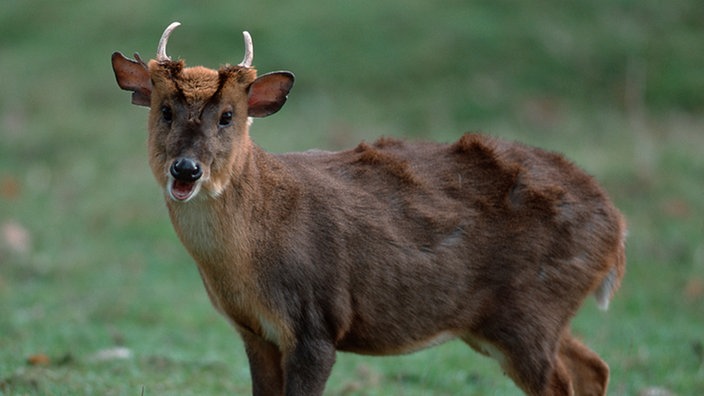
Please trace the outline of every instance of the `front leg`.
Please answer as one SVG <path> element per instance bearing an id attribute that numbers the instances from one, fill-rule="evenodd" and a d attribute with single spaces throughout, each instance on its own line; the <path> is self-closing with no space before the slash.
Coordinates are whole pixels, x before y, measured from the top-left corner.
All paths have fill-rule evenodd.
<path id="1" fill-rule="evenodd" d="M 285 396 L 317 396 L 322 395 L 328 378 L 335 360 L 336 351 L 334 345 L 329 341 L 313 339 L 307 339 L 303 338 L 298 340 L 292 351 L 285 356 L 283 364 L 285 383 Z"/>
<path id="2" fill-rule="evenodd" d="M 247 330 L 241 330 L 240 332 L 245 345 L 245 349 L 248 357 L 252 382 L 252 394 L 255 396 L 282 396 L 284 393 L 282 363 L 282 355 L 276 345 L 266 340 Z"/>

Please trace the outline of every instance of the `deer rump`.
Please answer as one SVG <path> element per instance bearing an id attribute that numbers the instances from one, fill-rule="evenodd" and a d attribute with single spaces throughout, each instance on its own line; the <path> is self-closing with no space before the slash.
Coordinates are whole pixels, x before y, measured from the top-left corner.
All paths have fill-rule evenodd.
<path id="1" fill-rule="evenodd" d="M 620 218 L 594 180 L 557 154 L 476 135 L 464 135 L 456 144 L 412 143 L 385 138 L 371 145 L 363 143 L 353 150 L 334 153 L 317 151 L 278 155 L 279 169 L 307 188 L 293 194 L 284 187 L 279 192 L 288 198 L 276 212 L 285 214 L 264 240 L 253 243 L 262 248 L 253 254 L 257 266 L 275 271 L 266 278 L 272 283 L 260 289 L 273 292 L 268 298 L 282 302 L 290 318 L 305 317 L 308 325 L 334 339 L 337 350 L 368 354 L 394 354 L 414 351 L 457 336 L 469 341 L 495 338 L 494 330 L 507 326 L 535 324 L 538 332 L 562 329 L 588 293 L 600 290 L 599 305 L 607 304 L 615 285 L 598 286 L 612 281 L 621 243 Z M 267 199 L 277 203 L 277 191 L 270 191 Z"/>

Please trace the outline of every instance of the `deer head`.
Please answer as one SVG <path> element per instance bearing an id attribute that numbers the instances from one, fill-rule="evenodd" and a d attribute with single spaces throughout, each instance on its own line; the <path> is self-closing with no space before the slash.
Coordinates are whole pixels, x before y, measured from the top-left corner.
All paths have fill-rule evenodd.
<path id="1" fill-rule="evenodd" d="M 172 200 L 186 202 L 196 197 L 202 189 L 211 197 L 219 196 L 235 175 L 239 173 L 252 144 L 248 132 L 251 117 L 265 117 L 276 112 L 283 106 L 294 83 L 294 75 L 287 71 L 272 72 L 258 77 L 256 70 L 252 67 L 253 53 L 252 41 L 248 32 L 244 32 L 245 56 L 238 65 L 226 65 L 216 70 L 199 66 L 186 68 L 184 60 L 173 60 L 167 55 L 166 48 L 170 33 L 181 24 L 175 21 L 165 29 L 159 42 L 156 58 L 145 63 L 136 52 L 133 60 L 118 52 L 112 54 L 112 64 L 118 84 L 124 90 L 132 91 L 132 103 L 150 108 L 148 128 L 150 133 L 148 141 L 150 165 L 157 180 Z"/>

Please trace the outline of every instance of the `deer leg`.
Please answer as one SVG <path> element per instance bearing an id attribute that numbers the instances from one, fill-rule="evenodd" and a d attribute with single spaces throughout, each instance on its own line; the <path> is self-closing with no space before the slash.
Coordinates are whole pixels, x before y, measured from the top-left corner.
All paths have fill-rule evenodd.
<path id="1" fill-rule="evenodd" d="M 517 346 L 512 345 L 510 350 L 503 348 L 507 351 L 504 369 L 509 377 L 528 395 L 555 396 L 566 396 L 574 394 L 570 377 L 565 366 L 550 348 L 535 348 L 535 344 L 531 343 Z"/>
<path id="2" fill-rule="evenodd" d="M 508 319 L 503 325 L 497 324 L 483 328 L 480 334 L 464 337 L 464 341 L 474 349 L 497 360 L 507 375 L 528 395 L 552 396 L 573 395 L 573 388 L 568 368 L 561 360 L 557 353 L 560 332 L 543 329 L 532 328 L 529 323 L 520 323 Z"/>
<path id="3" fill-rule="evenodd" d="M 252 394 L 255 396 L 271 396 L 283 395 L 283 372 L 281 366 L 282 360 L 282 356 L 277 346 L 254 334 L 245 330 L 240 331 L 245 347 L 249 362 L 252 381 Z"/>
<path id="4" fill-rule="evenodd" d="M 572 379 L 575 395 L 582 396 L 600 396 L 605 395 L 608 384 L 609 376 L 609 370 L 608 366 L 600 357 L 571 335 L 568 329 L 563 334 L 560 344 L 559 354 L 561 359 L 564 363 Z"/>
<path id="5" fill-rule="evenodd" d="M 299 339 L 297 343 L 292 350 L 284 359 L 285 396 L 315 396 L 322 395 L 328 378 L 335 360 L 335 349 L 334 345 L 327 341 L 306 339 Z"/>

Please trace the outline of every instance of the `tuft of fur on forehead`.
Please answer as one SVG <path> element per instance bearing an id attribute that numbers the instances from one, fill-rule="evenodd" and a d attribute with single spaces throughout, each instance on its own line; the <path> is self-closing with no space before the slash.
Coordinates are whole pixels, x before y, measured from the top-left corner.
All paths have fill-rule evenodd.
<path id="1" fill-rule="evenodd" d="M 221 67 L 218 71 L 203 66 L 185 67 L 185 63 L 182 59 L 178 61 L 158 62 L 153 60 L 148 64 L 153 83 L 157 89 L 164 88 L 180 95 L 188 102 L 192 103 L 203 102 L 214 96 L 227 82 L 234 82 L 248 87 L 256 78 L 256 69 L 229 65 Z"/>
<path id="2" fill-rule="evenodd" d="M 227 81 L 231 79 L 240 84 L 248 86 L 256 79 L 257 75 L 256 69 L 249 67 L 235 66 L 227 65 L 220 68 L 218 72 L 223 84 Z"/>

